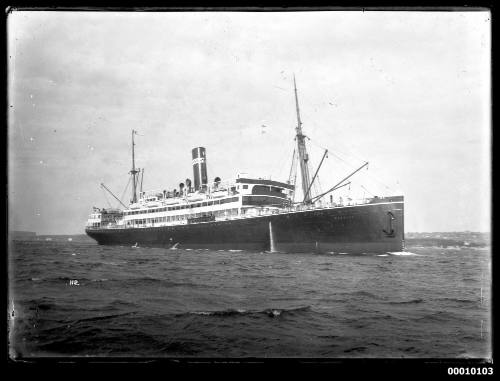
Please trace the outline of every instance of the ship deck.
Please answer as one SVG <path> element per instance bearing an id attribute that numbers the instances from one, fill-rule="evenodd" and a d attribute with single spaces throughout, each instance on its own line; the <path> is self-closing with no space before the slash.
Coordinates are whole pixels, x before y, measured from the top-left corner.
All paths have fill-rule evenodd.
<path id="1" fill-rule="evenodd" d="M 86 227 L 87 231 L 119 230 L 138 229 L 144 229 L 158 227 L 163 227 L 189 225 L 208 224 L 215 222 L 244 220 L 258 218 L 264 218 L 275 215 L 290 214 L 298 214 L 312 211 L 333 210 L 337 210 L 377 205 L 385 205 L 399 203 L 404 203 L 403 196 L 393 196 L 391 197 L 379 198 L 375 200 L 371 199 L 354 200 L 346 205 L 332 204 L 329 203 L 321 206 L 307 205 L 300 204 L 295 206 L 279 208 L 261 207 L 254 208 L 256 213 L 246 214 L 241 214 L 223 217 L 216 217 L 212 220 L 206 221 L 202 219 L 198 221 L 186 220 L 153 223 L 153 222 L 137 225 L 109 224 L 105 226 L 97 227 Z"/>

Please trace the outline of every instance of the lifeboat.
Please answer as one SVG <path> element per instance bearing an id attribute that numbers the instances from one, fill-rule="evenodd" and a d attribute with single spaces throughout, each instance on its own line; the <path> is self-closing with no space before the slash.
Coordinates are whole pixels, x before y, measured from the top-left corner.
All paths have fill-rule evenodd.
<path id="1" fill-rule="evenodd" d="M 170 198 L 166 198 L 168 199 L 164 200 L 164 204 L 169 205 L 171 205 L 179 203 L 179 199 Z"/>
<path id="2" fill-rule="evenodd" d="M 187 196 L 187 200 L 190 201 L 200 201 L 204 199 L 204 196 L 196 193 L 192 194 L 190 194 Z"/>
<path id="3" fill-rule="evenodd" d="M 227 191 L 223 190 L 225 191 L 220 191 L 212 192 L 211 194 L 212 198 L 219 198 L 227 196 Z"/>

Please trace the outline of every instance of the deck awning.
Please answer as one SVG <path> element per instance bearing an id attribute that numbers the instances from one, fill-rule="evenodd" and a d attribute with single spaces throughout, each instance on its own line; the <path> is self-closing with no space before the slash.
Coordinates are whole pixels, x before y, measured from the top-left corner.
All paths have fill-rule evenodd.
<path id="1" fill-rule="evenodd" d="M 270 180 L 260 179 L 238 178 L 237 180 L 236 178 L 236 183 L 258 184 L 261 185 L 273 186 L 291 190 L 295 189 L 294 185 L 293 185 L 286 183 Z"/>

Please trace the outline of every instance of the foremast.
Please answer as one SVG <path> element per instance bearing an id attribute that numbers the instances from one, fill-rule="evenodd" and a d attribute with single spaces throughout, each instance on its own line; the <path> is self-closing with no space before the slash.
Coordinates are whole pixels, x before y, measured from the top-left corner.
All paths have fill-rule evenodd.
<path id="1" fill-rule="evenodd" d="M 311 197 L 309 192 L 311 183 L 308 164 L 309 158 L 306 147 L 305 140 L 306 136 L 302 133 L 302 124 L 300 114 L 296 85 L 295 76 L 293 76 L 297 118 L 296 134 L 297 148 L 299 158 L 301 173 L 302 187 L 304 198 L 303 202 L 307 204 L 311 203 Z"/>
<path id="2" fill-rule="evenodd" d="M 129 173 L 131 174 L 132 178 L 133 185 L 132 190 L 132 203 L 137 203 L 137 194 L 136 189 L 137 191 L 137 183 L 139 170 L 136 170 L 135 165 L 135 148 L 134 135 L 138 133 L 136 132 L 138 131 L 132 130 L 132 168 L 130 172 Z"/>

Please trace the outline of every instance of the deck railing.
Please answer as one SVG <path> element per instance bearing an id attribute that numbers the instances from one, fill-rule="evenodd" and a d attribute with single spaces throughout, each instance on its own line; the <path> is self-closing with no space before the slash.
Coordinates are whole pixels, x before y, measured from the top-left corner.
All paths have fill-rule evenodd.
<path id="1" fill-rule="evenodd" d="M 281 208 L 270 208 L 262 207 L 253 209 L 252 212 L 248 212 L 243 214 L 223 216 L 215 216 L 215 221 L 226 221 L 251 218 L 290 213 L 311 210 L 315 210 L 337 208 L 366 204 L 372 203 L 373 199 L 371 198 L 364 198 L 362 199 L 347 199 L 346 202 L 338 203 L 334 203 L 327 202 L 317 205 L 309 205 L 299 204 Z M 105 226 L 99 228 L 95 228 L 87 226 L 88 229 L 118 229 L 141 228 L 186 225 L 188 224 L 187 220 L 177 220 L 175 221 L 162 222 L 139 224 L 124 225 L 122 224 L 115 224 L 111 223 Z M 379 200 L 383 201 L 383 197 Z M 209 223 L 207 222 L 199 222 L 202 223 Z"/>

